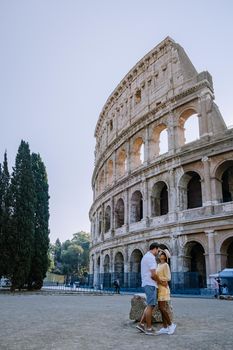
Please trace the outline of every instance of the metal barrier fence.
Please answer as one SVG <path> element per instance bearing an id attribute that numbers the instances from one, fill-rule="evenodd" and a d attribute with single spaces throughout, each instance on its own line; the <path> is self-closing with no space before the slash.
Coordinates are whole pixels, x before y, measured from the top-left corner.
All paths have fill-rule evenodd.
<path id="1" fill-rule="evenodd" d="M 121 290 L 136 291 L 142 291 L 141 284 L 141 274 L 139 273 L 129 272 L 131 273 L 107 273 L 97 274 L 94 280 L 94 275 L 89 275 L 88 280 L 89 286 L 93 286 L 97 289 L 107 289 L 114 288 L 114 284 L 113 284 L 116 279 L 119 281 Z M 207 287 L 205 284 L 205 282 L 200 274 L 196 272 L 173 272 L 171 282 L 170 280 L 169 284 L 172 294 L 201 294 L 201 290 Z"/>

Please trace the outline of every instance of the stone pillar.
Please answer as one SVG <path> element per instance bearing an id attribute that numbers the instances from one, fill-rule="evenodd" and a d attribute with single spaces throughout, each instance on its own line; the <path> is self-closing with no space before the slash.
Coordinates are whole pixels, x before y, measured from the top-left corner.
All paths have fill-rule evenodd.
<path id="1" fill-rule="evenodd" d="M 143 180 L 142 178 L 143 194 L 143 219 L 147 219 L 145 218 L 149 217 L 148 208 L 148 202 L 149 200 L 148 195 L 148 184 L 146 178 L 144 178 Z"/>
<path id="2" fill-rule="evenodd" d="M 207 285 L 209 282 L 209 274 L 215 273 L 217 272 L 216 268 L 217 268 L 216 260 L 215 243 L 215 235 L 216 235 L 214 231 L 210 230 L 211 231 L 205 231 L 206 234 L 208 239 L 208 253 L 206 261 L 206 269 L 207 281 Z"/>
<path id="3" fill-rule="evenodd" d="M 94 277 L 93 275 L 93 286 L 97 286 L 98 284 L 98 276 L 97 261 L 97 257 L 95 252 L 93 259 L 94 272 L 93 273 Z"/>
<path id="4" fill-rule="evenodd" d="M 114 235 L 115 221 L 115 212 L 114 201 L 114 197 L 112 197 L 111 200 L 111 217 L 110 228 L 112 236 Z"/>
<path id="5" fill-rule="evenodd" d="M 211 193 L 211 188 L 210 171 L 210 159 L 206 156 L 202 158 L 202 162 L 204 167 L 204 181 L 205 187 L 204 185 L 205 190 L 203 204 L 203 206 L 211 205 L 212 201 L 211 203 L 212 198 Z"/>
<path id="6" fill-rule="evenodd" d="M 128 251 L 128 247 L 127 244 L 124 248 L 124 287 L 127 288 L 128 288 L 129 280 L 129 262 Z"/>
<path id="7" fill-rule="evenodd" d="M 150 147 L 149 142 L 149 126 L 147 125 L 145 129 L 145 141 L 144 156 L 144 163 L 148 164 L 149 162 L 149 145 Z"/>
<path id="8" fill-rule="evenodd" d="M 129 190 L 127 187 L 125 194 L 126 194 L 125 197 L 125 210 L 124 215 L 126 228 L 126 232 L 130 231 L 129 230 L 130 217 L 129 216 L 130 209 L 129 202 Z"/>
<path id="9" fill-rule="evenodd" d="M 167 130 L 168 136 L 168 151 L 171 152 L 175 150 L 176 148 L 176 134 L 177 130 L 175 119 L 175 117 L 171 110 L 169 113 L 168 124 Z"/>
<path id="10" fill-rule="evenodd" d="M 116 151 L 114 151 L 113 154 L 113 182 L 115 185 L 117 178 L 117 162 L 116 155 Z"/>
<path id="11" fill-rule="evenodd" d="M 130 152 L 130 143 L 129 139 L 126 143 L 125 147 L 126 155 L 127 159 L 126 157 L 126 172 L 128 176 L 131 172 Z"/>
<path id="12" fill-rule="evenodd" d="M 175 174 L 173 169 L 172 168 L 169 172 L 170 183 L 168 196 L 169 204 L 169 213 L 175 212 L 177 208 L 177 204 L 176 195 L 177 195 L 175 185 Z"/>
<path id="13" fill-rule="evenodd" d="M 212 96 L 208 93 L 203 93 L 199 98 L 200 110 L 200 114 L 198 115 L 199 119 L 199 127 L 200 137 L 204 137 L 205 136 L 213 133 L 213 130 L 211 118 L 208 117 L 208 114 L 211 112 L 212 108 L 212 104 L 213 100 Z"/>

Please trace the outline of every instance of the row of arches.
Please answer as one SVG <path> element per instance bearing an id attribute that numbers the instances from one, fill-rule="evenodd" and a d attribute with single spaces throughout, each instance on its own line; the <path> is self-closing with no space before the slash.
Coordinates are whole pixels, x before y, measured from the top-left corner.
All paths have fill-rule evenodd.
<path id="1" fill-rule="evenodd" d="M 129 155 L 126 148 L 124 145 L 116 152 L 116 176 L 119 177 L 125 175 L 129 167 L 132 170 L 143 164 L 145 159 L 145 140 L 144 136 L 138 136 L 132 143 Z M 194 109 L 190 109 L 181 114 L 179 119 L 178 136 L 177 144 L 180 146 L 198 139 L 199 137 L 198 115 Z M 169 148 L 168 135 L 168 126 L 162 123 L 156 126 L 155 126 L 150 135 L 148 142 L 149 158 L 152 159 L 167 152 Z M 114 164 L 112 159 L 108 159 L 106 167 L 100 171 L 96 184 L 96 190 L 99 194 L 104 190 L 105 186 L 108 186 L 112 184 L 114 180 Z M 130 161 L 126 158 L 130 157 Z"/>
<path id="2" fill-rule="evenodd" d="M 194 171 L 189 171 L 183 175 L 178 186 L 179 196 L 179 206 L 180 210 L 202 207 L 203 203 L 202 187 L 200 175 Z M 104 216 L 100 210 L 98 216 L 98 233 L 104 232 L 105 233 L 109 231 L 111 227 L 114 228 L 121 228 L 126 222 L 125 214 L 126 216 L 125 203 L 124 198 L 119 198 L 115 205 L 113 216 L 111 214 L 112 209 L 109 204 L 105 209 Z M 149 194 L 151 211 L 148 216 L 153 217 L 165 215 L 169 213 L 169 197 L 171 196 L 167 184 L 163 181 L 159 181 L 153 185 L 152 189 Z M 228 161 L 222 165 L 221 164 L 222 170 L 218 183 L 218 187 L 220 184 L 221 200 L 223 202 L 228 202 L 233 200 L 233 161 Z M 129 205 L 130 211 L 130 223 L 140 222 L 144 218 L 143 211 L 143 196 L 141 190 L 136 190 L 131 196 Z M 115 224 L 111 223 L 112 218 L 115 220 Z"/>
<path id="3" fill-rule="evenodd" d="M 183 271 L 181 272 L 174 271 L 173 264 L 169 262 L 173 277 L 172 282 L 173 288 L 203 288 L 207 287 L 207 283 L 206 256 L 207 253 L 200 242 L 194 240 L 186 243 L 183 250 Z M 120 280 L 122 286 L 125 284 L 126 262 L 122 251 L 117 251 L 114 257 L 113 266 L 113 272 L 110 262 L 110 258 L 109 254 L 106 254 L 103 261 L 103 274 L 109 278 L 111 273 Z M 141 260 L 143 256 L 143 250 L 136 248 L 132 252 L 129 258 L 127 272 L 128 276 L 127 280 L 128 286 L 135 287 L 140 287 L 141 283 L 140 277 L 141 267 Z M 233 268 L 233 236 L 225 239 L 220 248 L 221 260 L 221 270 L 225 268 Z M 100 273 L 100 257 L 97 258 L 97 272 Z M 163 249 L 170 249 L 164 244 L 160 246 Z"/>

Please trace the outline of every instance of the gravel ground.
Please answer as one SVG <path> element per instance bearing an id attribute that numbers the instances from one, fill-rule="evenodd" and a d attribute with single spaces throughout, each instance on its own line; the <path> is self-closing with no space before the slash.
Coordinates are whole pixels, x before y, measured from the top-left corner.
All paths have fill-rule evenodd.
<path id="1" fill-rule="evenodd" d="M 136 324 L 128 319 L 131 296 L 125 295 L 98 296 L 84 295 L 43 295 L 23 294 L 17 295 L 1 294 L 0 299 L 0 350 L 35 350 L 71 350 L 75 349 L 84 350 L 116 349 L 121 350 L 132 349 L 136 350 L 153 349 L 158 346 L 160 350 L 166 349 L 177 350 L 209 349 L 208 350 L 222 349 L 233 350 L 233 302 L 210 299 L 186 298 L 173 298 L 172 303 L 174 310 L 177 329 L 174 335 L 146 336 L 135 329 Z"/>

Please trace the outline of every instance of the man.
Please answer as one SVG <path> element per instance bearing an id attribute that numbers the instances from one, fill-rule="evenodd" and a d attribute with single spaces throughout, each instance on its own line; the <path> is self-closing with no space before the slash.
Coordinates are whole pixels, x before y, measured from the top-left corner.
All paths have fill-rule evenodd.
<path id="1" fill-rule="evenodd" d="M 147 306 L 144 311 L 140 323 L 135 327 L 139 330 L 147 335 L 154 335 L 152 328 L 152 313 L 156 303 L 157 296 L 157 292 L 158 284 L 157 286 L 158 279 L 156 276 L 157 263 L 155 258 L 159 252 L 159 243 L 152 243 L 149 248 L 149 250 L 143 257 L 141 263 L 141 272 L 142 286 L 146 295 Z"/>

